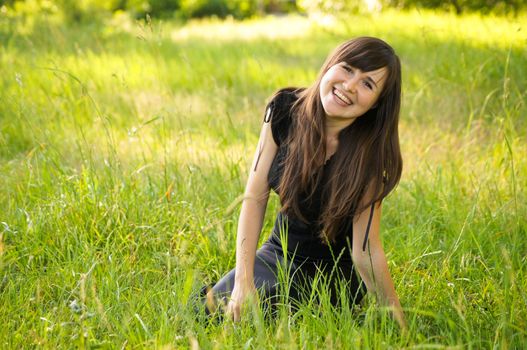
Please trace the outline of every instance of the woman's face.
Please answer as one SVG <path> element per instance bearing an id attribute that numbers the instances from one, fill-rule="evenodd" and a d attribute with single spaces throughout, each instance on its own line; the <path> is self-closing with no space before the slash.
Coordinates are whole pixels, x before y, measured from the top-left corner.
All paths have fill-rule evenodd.
<path id="1" fill-rule="evenodd" d="M 382 91 L 387 73 L 387 68 L 385 67 L 372 71 L 364 72 L 344 62 L 340 62 L 330 67 L 323 76 L 320 85 L 320 96 L 326 117 L 347 118 L 354 119 L 362 115 L 374 106 Z"/>

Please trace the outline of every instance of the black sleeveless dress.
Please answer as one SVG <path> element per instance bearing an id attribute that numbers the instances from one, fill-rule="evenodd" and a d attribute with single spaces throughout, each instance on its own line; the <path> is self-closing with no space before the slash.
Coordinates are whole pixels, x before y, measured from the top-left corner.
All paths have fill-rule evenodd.
<path id="1" fill-rule="evenodd" d="M 340 229 L 336 241 L 329 245 L 323 244 L 319 237 L 320 227 L 314 219 L 307 224 L 300 220 L 279 212 L 269 238 L 256 253 L 254 272 L 254 283 L 260 294 L 261 299 L 274 303 L 280 301 L 280 294 L 286 293 L 289 301 L 298 301 L 311 294 L 314 280 L 317 273 L 329 288 L 332 304 L 340 305 L 339 284 L 347 289 L 348 305 L 358 304 L 365 294 L 365 288 L 355 272 L 351 256 L 353 228 L 353 214 Z M 292 123 L 291 106 L 296 100 L 295 89 L 290 88 L 279 91 L 267 106 L 264 122 L 270 122 L 273 139 L 279 147 L 268 174 L 268 183 L 277 194 L 279 181 L 283 171 L 283 162 L 287 154 L 287 146 L 285 141 Z M 299 198 L 304 216 L 308 218 L 318 218 L 321 209 L 323 186 L 319 185 L 315 190 L 314 196 L 308 201 L 305 196 Z M 212 287 L 216 299 L 226 303 L 231 294 L 235 279 L 235 269 L 233 269 Z M 331 165 L 331 157 L 323 167 L 322 184 L 327 183 L 328 170 Z M 279 273 L 284 276 L 278 278 Z"/>

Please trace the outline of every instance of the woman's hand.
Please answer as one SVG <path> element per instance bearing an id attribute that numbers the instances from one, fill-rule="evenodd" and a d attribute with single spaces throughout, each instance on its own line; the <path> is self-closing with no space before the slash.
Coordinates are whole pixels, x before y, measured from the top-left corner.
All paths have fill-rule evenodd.
<path id="1" fill-rule="evenodd" d="M 246 307 L 248 303 L 253 303 L 257 302 L 258 296 L 255 286 L 253 281 L 249 282 L 235 282 L 235 286 L 231 294 L 230 300 L 227 306 L 226 313 L 236 322 L 240 321 L 244 308 Z"/>

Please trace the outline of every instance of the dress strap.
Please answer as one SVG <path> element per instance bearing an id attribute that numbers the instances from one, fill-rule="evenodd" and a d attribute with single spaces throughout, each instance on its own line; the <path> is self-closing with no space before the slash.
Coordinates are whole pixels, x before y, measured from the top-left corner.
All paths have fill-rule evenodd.
<path id="1" fill-rule="evenodd" d="M 274 107 L 274 101 L 267 106 L 266 112 L 263 119 L 264 123 L 269 123 L 271 119 L 272 108 Z M 258 155 L 255 164 L 253 171 L 256 171 L 261 155 L 263 151 L 263 145 L 259 145 Z"/>
<path id="2" fill-rule="evenodd" d="M 365 235 L 364 241 L 363 243 L 362 250 L 365 251 L 369 236 L 369 232 L 373 216 L 374 210 L 374 204 L 376 203 L 372 203 L 370 210 L 370 213 L 366 230 Z"/>
<path id="3" fill-rule="evenodd" d="M 268 106 L 266 113 L 264 117 L 264 123 L 268 123 L 271 119 L 271 115 L 272 109 L 274 106 L 274 101 L 272 101 Z"/>

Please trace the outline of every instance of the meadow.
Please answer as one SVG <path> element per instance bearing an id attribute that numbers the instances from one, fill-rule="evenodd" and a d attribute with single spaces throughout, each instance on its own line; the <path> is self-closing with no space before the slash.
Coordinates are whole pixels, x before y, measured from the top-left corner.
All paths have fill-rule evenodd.
<path id="1" fill-rule="evenodd" d="M 179 24 L 154 20 L 134 21 L 120 15 L 104 23 L 65 24 L 50 18 L 0 19 L 0 348 L 228 348 L 319 349 L 323 348 L 516 349 L 527 348 L 527 142 L 527 18 L 512 18 L 388 11 L 381 14 L 351 16 L 343 21 L 315 22 L 303 17 L 269 17 L 241 22 L 206 20 Z M 384 202 L 381 235 L 394 280 L 409 323 L 409 332 L 401 335 L 397 326 L 369 297 L 360 309 L 333 309 L 326 303 L 306 305 L 293 315 L 284 308 L 276 320 L 268 321 L 255 309 L 241 324 L 207 322 L 194 317 L 192 295 L 204 284 L 215 281 L 235 265 L 235 237 L 240 203 L 268 98 L 280 87 L 310 85 L 329 51 L 345 39 L 361 35 L 378 36 L 391 43 L 400 56 L 403 70 L 403 102 L 400 129 L 404 168 L 400 185 Z M 280 204 L 276 195 L 271 196 L 260 241 L 267 239 Z"/>

